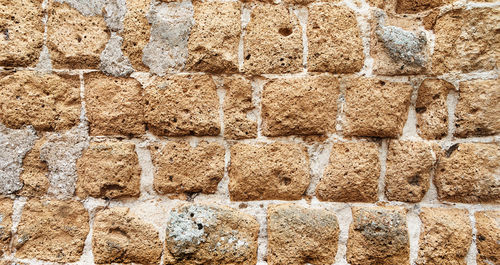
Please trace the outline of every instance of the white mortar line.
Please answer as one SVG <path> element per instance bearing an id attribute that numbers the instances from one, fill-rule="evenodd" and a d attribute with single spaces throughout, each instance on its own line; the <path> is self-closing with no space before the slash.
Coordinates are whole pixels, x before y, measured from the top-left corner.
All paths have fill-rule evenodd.
<path id="1" fill-rule="evenodd" d="M 378 183 L 378 201 L 383 202 L 384 202 L 388 201 L 385 195 L 385 184 L 386 166 L 388 147 L 388 139 L 382 139 L 381 143 L 379 147 L 379 153 L 380 171 L 380 175 Z"/>
<path id="2" fill-rule="evenodd" d="M 406 216 L 407 221 L 409 238 L 410 248 L 410 263 L 411 265 L 415 265 L 418 257 L 419 245 L 419 239 L 421 228 L 421 221 L 419 217 L 419 208 L 417 207 L 412 207 L 409 211 Z"/>
<path id="3" fill-rule="evenodd" d="M 337 252 L 335 259 L 335 265 L 348 265 L 346 258 L 347 250 L 347 246 L 349 235 L 349 228 L 353 220 L 351 207 L 348 205 L 345 206 L 336 211 L 336 215 L 338 219 L 340 233 L 339 234 Z"/>
<path id="4" fill-rule="evenodd" d="M 301 6 L 299 7 L 295 7 L 293 8 L 293 12 L 298 19 L 302 30 L 302 35 L 303 55 L 303 60 L 302 64 L 303 66 L 303 70 L 302 72 L 306 74 L 308 71 L 307 58 L 308 60 L 308 42 L 307 33 L 308 15 L 308 11 L 307 7 Z"/>
<path id="5" fill-rule="evenodd" d="M 244 63 L 244 39 L 246 35 L 246 28 L 250 20 L 251 9 L 252 8 L 247 5 L 248 4 L 242 3 L 241 8 L 241 30 L 239 43 L 238 50 L 238 67 L 240 72 L 243 72 L 244 68 L 243 69 Z"/>

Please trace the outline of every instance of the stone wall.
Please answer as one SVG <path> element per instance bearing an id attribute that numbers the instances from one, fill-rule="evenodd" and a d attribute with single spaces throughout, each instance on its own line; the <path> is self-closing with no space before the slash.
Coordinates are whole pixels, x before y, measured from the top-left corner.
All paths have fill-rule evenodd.
<path id="1" fill-rule="evenodd" d="M 257 1 L 211 0 L 0 0 L 0 264 L 267 264 L 452 264 L 485 265 L 500 264 L 500 2 L 489 0 L 358 0 L 330 1 L 308 0 Z"/>

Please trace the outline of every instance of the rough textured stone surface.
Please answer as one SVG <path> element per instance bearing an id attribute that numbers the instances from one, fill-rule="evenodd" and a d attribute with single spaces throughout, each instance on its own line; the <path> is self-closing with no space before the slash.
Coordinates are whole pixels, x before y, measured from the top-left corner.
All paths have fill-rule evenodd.
<path id="1" fill-rule="evenodd" d="M 128 57 L 133 67 L 137 71 L 146 71 L 148 70 L 147 66 L 143 63 L 143 50 L 149 41 L 150 37 L 151 27 L 146 16 L 150 8 L 150 0 L 126 0 L 127 11 L 124 17 L 123 24 L 123 31 L 119 34 L 123 37 L 122 48 L 124 55 Z"/>
<path id="2" fill-rule="evenodd" d="M 262 97 L 262 118 L 263 122 L 262 126 L 263 134 L 267 136 L 295 135 L 314 135 L 331 133 L 335 131 L 335 123 L 337 112 L 337 103 L 339 91 L 339 84 L 338 79 L 332 76 L 323 75 L 314 77 L 287 78 L 270 80 L 264 87 Z"/>
<path id="3" fill-rule="evenodd" d="M 186 142 L 176 142 L 170 141 L 163 147 L 156 145 L 151 147 L 153 163 L 156 169 L 154 183 L 155 190 L 160 193 L 194 193 L 198 192 L 207 193 L 215 193 L 218 184 L 224 174 L 224 161 L 225 151 L 223 146 L 217 143 L 200 142 L 196 147 L 192 147 Z"/>
<path id="4" fill-rule="evenodd" d="M 478 265 L 500 264 L 500 244 L 499 246 L 500 238 L 500 211 L 483 211 L 481 212 L 476 212 L 475 215 L 477 233 L 476 238 L 476 246 L 478 251 L 477 260 Z"/>
<path id="5" fill-rule="evenodd" d="M 128 58 L 124 56 L 124 55 L 121 49 L 123 39 L 119 36 L 114 33 L 112 33 L 111 37 L 100 56 L 101 63 L 99 68 L 103 72 L 110 75 L 117 76 L 127 76 L 134 71 Z"/>
<path id="6" fill-rule="evenodd" d="M 378 144 L 369 142 L 359 142 L 355 143 L 334 143 L 331 152 L 328 165 L 325 170 L 322 178 L 316 189 L 316 194 L 319 200 L 326 201 L 359 202 L 375 202 L 377 199 L 378 181 L 380 174 L 380 166 Z"/>
<path id="7" fill-rule="evenodd" d="M 455 135 L 459 137 L 482 136 L 494 135 L 500 133 L 500 82 L 499 78 L 494 80 L 481 80 L 469 81 L 460 83 L 460 90 L 458 102 L 455 111 L 455 127 L 456 125 Z"/>
<path id="8" fill-rule="evenodd" d="M 345 120 L 343 125 L 344 135 L 350 136 L 396 137 L 401 134 L 407 117 L 412 89 L 410 85 L 403 83 L 399 83 L 380 80 L 373 78 L 357 78 L 346 81 L 345 104 L 344 108 L 345 116 Z"/>
<path id="9" fill-rule="evenodd" d="M 49 186 L 48 166 L 46 162 L 42 161 L 40 157 L 41 148 L 46 143 L 46 137 L 42 136 L 35 143 L 32 149 L 27 153 L 23 160 L 23 171 L 19 177 L 23 185 L 22 189 L 17 192 L 17 194 L 22 196 L 29 197 L 40 197 L 46 194 L 48 190 Z"/>
<path id="10" fill-rule="evenodd" d="M 90 135 L 136 135 L 145 133 L 144 116 L 144 109 L 143 90 L 141 84 L 136 80 L 132 78 L 126 78 L 112 77 L 97 73 L 89 73 L 84 76 L 85 86 L 86 111 L 90 126 Z"/>
<path id="11" fill-rule="evenodd" d="M 439 200 L 468 203 L 490 202 L 495 203 L 500 203 L 500 181 L 498 174 L 500 167 L 500 146 L 495 143 L 491 144 L 475 143 L 463 143 L 450 147 L 444 156 L 442 156 L 439 161 L 434 180 L 438 193 Z"/>
<path id="12" fill-rule="evenodd" d="M 396 6 L 396 11 L 399 13 L 416 13 L 424 11 L 430 9 L 453 3 L 456 0 L 418 0 L 420 1 L 412 0 L 398 0 Z"/>
<path id="13" fill-rule="evenodd" d="M 66 4 L 51 2 L 48 13 L 47 32 L 47 46 L 49 49 L 54 68 L 74 68 L 95 69 L 99 66 L 100 60 L 100 56 L 106 45 L 110 36 L 104 17 L 96 15 L 85 16 L 77 10 Z"/>
<path id="14" fill-rule="evenodd" d="M 344 6 L 339 6 L 332 3 L 323 3 L 309 7 L 307 31 L 308 47 L 308 70 L 314 72 L 351 73 L 360 71 L 364 63 L 363 47 L 360 30 L 358 26 L 355 13 L 350 9 Z"/>
<path id="15" fill-rule="evenodd" d="M 224 87 L 226 90 L 223 109 L 224 113 L 224 137 L 231 139 L 238 139 L 255 138 L 257 135 L 257 124 L 256 117 L 250 117 L 250 116 L 256 108 L 252 101 L 253 90 L 250 81 L 242 76 L 232 76 L 224 78 Z"/>
<path id="16" fill-rule="evenodd" d="M 309 165 L 309 157 L 306 148 L 299 144 L 277 143 L 261 145 L 253 145 L 240 143 L 236 144 L 231 147 L 231 162 L 229 168 L 229 190 L 231 199 L 236 201 L 257 200 L 296 200 L 300 199 L 306 190 L 310 182 Z"/>
<path id="17" fill-rule="evenodd" d="M 360 264 L 391 264 L 398 265 L 409 264 L 409 239 L 406 221 L 406 210 L 399 208 L 384 208 L 380 207 L 366 208 L 353 207 L 353 221 L 350 226 L 349 231 L 349 237 L 347 245 L 347 262 L 353 265 Z"/>
<path id="18" fill-rule="evenodd" d="M 194 2 L 194 18 L 195 22 L 189 37 L 188 46 L 188 56 L 186 68 L 193 71 L 210 72 L 220 73 L 221 72 L 238 72 L 238 48 L 240 40 L 241 26 L 241 4 L 238 2 Z"/>
<path id="19" fill-rule="evenodd" d="M 99 198 L 105 198 L 109 199 L 121 197 L 138 197 L 140 192 L 141 169 L 139 165 L 138 157 L 135 151 L 135 144 L 126 142 L 114 142 L 109 141 L 105 142 L 92 142 L 77 161 L 77 169 L 78 177 L 76 193 L 79 197 L 84 198 L 88 196 Z"/>
<path id="20" fill-rule="evenodd" d="M 472 229 L 469 220 L 468 212 L 466 210 L 454 209 L 424 208 L 420 214 L 420 218 L 422 223 L 419 242 L 419 249 L 418 258 L 416 264 L 441 264 L 445 265 L 450 264 L 463 265 L 467 264 L 465 258 L 467 255 L 472 239 Z"/>
<path id="21" fill-rule="evenodd" d="M 473 8 L 469 10 L 461 9 L 450 11 L 438 18 L 434 27 L 434 32 L 436 36 L 435 48 L 433 58 L 433 72 L 438 75 L 448 72 L 463 72 L 465 73 L 480 70 L 492 70 L 500 67 L 500 53 L 496 52 L 500 49 L 500 39 L 496 33 L 500 30 L 500 7 L 493 8 Z"/>
<path id="22" fill-rule="evenodd" d="M 37 61 L 42 50 L 44 25 L 42 21 L 43 17 L 42 0 L 0 0 L 0 66 L 33 66 Z"/>
<path id="23" fill-rule="evenodd" d="M 227 207 L 221 206 L 197 204 L 186 204 L 172 210 L 167 226 L 165 246 L 165 264 L 223 264 L 246 265 L 256 264 L 257 260 L 257 239 L 259 230 L 259 226 L 255 218 L 236 210 Z"/>
<path id="24" fill-rule="evenodd" d="M 69 129 L 78 123 L 81 109 L 80 96 L 80 84 L 78 76 L 73 76 L 61 74 L 44 74 L 31 71 L 20 71 L 16 72 L 8 72 L 0 75 L 0 121 L 10 128 L 19 128 L 25 125 L 33 125 L 35 129 L 45 131 Z"/>
<path id="25" fill-rule="evenodd" d="M 268 228 L 267 230 L 269 243 L 268 247 L 267 260 L 270 265 L 281 264 L 334 264 L 336 255 L 339 231 L 339 228 L 335 214 L 329 211 L 320 209 L 309 209 L 298 206 L 283 204 L 285 205 L 271 205 L 268 209 L 267 224 Z"/>
<path id="26" fill-rule="evenodd" d="M 24 258 L 37 259 L 55 262 L 74 262 L 78 261 L 82 253 L 85 239 L 89 231 L 89 215 L 80 202 L 74 201 L 42 200 L 34 199 L 27 202 L 23 209 L 21 219 L 14 242 L 14 246 L 17 250 L 15 255 L 19 258 Z"/>
<path id="27" fill-rule="evenodd" d="M 2 256 L 6 253 L 9 253 L 11 237 L 12 218 L 13 208 L 13 202 L 11 199 L 5 198 L 0 197 L 0 256 Z"/>
<path id="28" fill-rule="evenodd" d="M 94 222 L 92 246 L 94 257 L 96 264 L 101 264 L 122 263 L 159 264 L 162 251 L 162 243 L 154 226 L 143 221 L 126 208 L 122 207 L 117 207 L 99 212 L 96 216 Z"/>
<path id="29" fill-rule="evenodd" d="M 252 74 L 259 74 L 266 73 L 271 74 L 300 72 L 302 68 L 303 53 L 302 36 L 302 30 L 296 15 L 283 5 L 275 5 L 260 3 L 251 10 L 250 21 L 246 28 L 246 33 L 244 39 L 244 62 L 243 67 L 245 72 Z"/>
<path id="30" fill-rule="evenodd" d="M 426 139 L 440 139 L 446 135 L 448 131 L 448 117 L 447 100 L 448 92 L 454 89 L 454 86 L 450 83 L 446 81 L 437 79 L 426 79 L 421 85 L 418 90 L 418 95 L 416 103 L 417 131 L 420 136 Z"/>
<path id="31" fill-rule="evenodd" d="M 201 136 L 204 135 L 217 135 L 220 133 L 219 108 L 219 100 L 213 79 L 208 75 L 170 75 L 158 79 L 145 90 L 146 108 L 146 120 L 150 131 L 158 135 L 174 136 L 193 135 Z"/>
<path id="32" fill-rule="evenodd" d="M 425 195 L 430 185 L 431 172 L 435 164 L 435 160 L 432 155 L 432 145 L 424 142 L 400 141 L 395 140 L 389 142 L 386 165 L 385 186 L 385 195 L 390 200 L 409 202 L 419 202 Z"/>

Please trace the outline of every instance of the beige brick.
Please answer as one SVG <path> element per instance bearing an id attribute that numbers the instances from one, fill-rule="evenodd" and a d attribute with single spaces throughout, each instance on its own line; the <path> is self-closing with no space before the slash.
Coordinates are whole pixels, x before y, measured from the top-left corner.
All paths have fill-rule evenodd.
<path id="1" fill-rule="evenodd" d="M 22 196 L 29 197 L 40 197 L 46 194 L 49 187 L 48 166 L 46 162 L 41 160 L 40 156 L 40 152 L 42 147 L 47 141 L 46 137 L 42 135 L 42 137 L 38 139 L 33 147 L 25 156 L 23 160 L 23 171 L 19 177 L 23 185 L 22 189 L 17 192 L 17 194 Z"/>
<path id="2" fill-rule="evenodd" d="M 196 135 L 197 136 L 212 136 L 219 135 L 220 131 L 219 110 L 219 100 L 213 79 L 208 75 L 191 75 L 187 76 L 175 75 L 168 75 L 163 77 L 159 78 L 145 90 L 146 106 L 146 111 L 145 115 L 149 130 L 157 135 L 174 136 Z"/>
<path id="3" fill-rule="evenodd" d="M 326 75 L 308 77 L 275 79 L 268 82 L 264 87 L 262 97 L 262 118 L 263 122 L 262 126 L 263 134 L 267 136 L 302 135 L 320 135 L 335 132 L 335 124 L 337 112 L 337 103 L 339 91 L 339 83 L 336 77 Z"/>
<path id="4" fill-rule="evenodd" d="M 14 246 L 17 250 L 15 256 L 19 258 L 37 259 L 54 262 L 77 262 L 82 254 L 85 240 L 89 230 L 89 216 L 82 203 L 75 201 L 43 200 L 34 199 L 27 202 L 23 209 L 22 215 L 14 242 Z"/>
<path id="5" fill-rule="evenodd" d="M 448 129 L 448 119 L 447 98 L 449 91 L 454 89 L 454 86 L 450 83 L 446 81 L 437 79 L 426 79 L 421 85 L 418 90 L 418 95 L 416 103 L 417 131 L 420 136 L 426 139 L 440 139 L 447 135 Z"/>
<path id="6" fill-rule="evenodd" d="M 396 9 L 398 13 L 416 13 L 428 10 L 434 8 L 453 3 L 456 0 L 397 0 L 397 2 Z"/>
<path id="7" fill-rule="evenodd" d="M 455 135 L 459 137 L 484 136 L 494 135 L 500 133 L 500 82 L 499 78 L 494 80 L 479 80 L 463 82 L 459 84 L 460 90 L 459 97 L 455 112 L 455 127 L 456 125 Z"/>
<path id="8" fill-rule="evenodd" d="M 438 264 L 449 265 L 454 264 L 459 265 L 463 265 L 467 264 L 465 258 L 467 255 L 472 238 L 472 230 L 469 219 L 467 210 L 454 209 L 424 208 L 420 214 L 420 218 L 422 223 L 420 234 L 418 258 L 416 264 Z"/>
<path id="9" fill-rule="evenodd" d="M 235 76 L 224 77 L 224 87 L 226 91 L 224 102 L 224 137 L 230 139 L 240 139 L 255 138 L 257 135 L 257 124 L 256 117 L 250 119 L 249 115 L 254 111 L 255 107 L 252 101 L 253 90 L 251 84 L 251 82 L 242 76 L 233 75 Z"/>
<path id="10" fill-rule="evenodd" d="M 78 179 L 76 189 L 76 194 L 81 198 L 91 197 L 111 199 L 121 197 L 138 197 L 140 193 L 141 168 L 139 165 L 138 157 L 135 151 L 135 144 L 126 142 L 120 142 L 107 141 L 103 142 L 92 142 L 77 161 L 77 167 Z"/>
<path id="11" fill-rule="evenodd" d="M 32 125 L 36 130 L 47 131 L 69 129 L 78 123 L 81 109 L 80 96 L 80 84 L 78 76 L 73 76 L 62 74 L 44 74 L 32 71 L 18 71 L 0 74 L 0 121 L 8 127 L 14 128 L 18 129 L 26 125 Z"/>
<path id="12" fill-rule="evenodd" d="M 14 67 L 17 66 L 33 66 L 37 62 L 42 49 L 44 28 L 43 21 L 42 0 L 0 0 L 0 66 Z"/>
<path id="13" fill-rule="evenodd" d="M 467 10 L 463 9 L 456 9 L 450 11 L 438 18 L 434 30 L 436 38 L 433 59 L 433 73 L 437 75 L 449 72 L 461 72 L 466 73 L 481 70 L 489 70 L 498 69 L 500 65 L 500 48 L 500 40 L 495 32 L 498 32 L 500 23 L 500 7 L 493 8 L 475 8 Z"/>
<path id="14" fill-rule="evenodd" d="M 150 37 L 151 26 L 148 21 L 147 17 L 150 7 L 150 0 L 126 0 L 127 11 L 123 21 L 123 30 L 120 34 L 123 38 L 122 48 L 124 55 L 128 57 L 132 65 L 136 71 L 147 71 L 148 67 L 142 61 L 143 50 L 149 41 Z"/>
<path id="15" fill-rule="evenodd" d="M 97 213 L 94 222 L 92 241 L 92 246 L 94 257 L 96 264 L 104 264 L 119 263 L 126 264 L 130 263 L 153 264 L 159 264 L 162 251 L 162 243 L 154 226 L 143 221 L 134 214 L 128 208 L 122 207 L 107 209 Z"/>
<path id="16" fill-rule="evenodd" d="M 238 49 L 240 40 L 241 28 L 241 3 L 237 2 L 194 2 L 194 17 L 195 23 L 191 31 L 188 43 L 188 57 L 185 68 L 194 71 L 222 73 L 220 72 L 230 73 L 238 71 Z"/>
<path id="17" fill-rule="evenodd" d="M 239 143 L 231 146 L 231 162 L 229 168 L 229 189 L 231 200 L 241 201 L 256 200 L 296 200 L 300 199 L 306 190 L 310 182 L 309 163 L 309 158 L 305 146 L 298 144 L 277 143 L 261 145 L 255 145 Z"/>
<path id="18" fill-rule="evenodd" d="M 252 265 L 257 263 L 257 239 L 259 231 L 259 225 L 254 217 L 228 207 L 223 206 L 199 204 L 186 204 L 178 207 L 171 211 L 170 218 L 167 224 L 166 238 L 165 243 L 165 264 L 225 264 Z"/>
<path id="19" fill-rule="evenodd" d="M 500 168 L 500 146 L 495 143 L 491 144 L 477 143 L 460 143 L 449 148 L 445 156 L 440 157 L 434 180 L 438 193 L 439 200 L 468 203 L 488 202 L 495 203 L 500 203 L 500 185 L 498 177 L 498 172 Z"/>
<path id="20" fill-rule="evenodd" d="M 302 70 L 303 51 L 302 38 L 302 30 L 296 15 L 283 5 L 278 5 L 259 3 L 252 9 L 249 23 L 246 28 L 246 33 L 244 37 L 244 62 L 243 67 L 245 72 L 252 74 L 263 74 L 296 73 Z"/>
<path id="21" fill-rule="evenodd" d="M 477 233 L 476 238 L 476 244 L 478 255 L 476 256 L 478 265 L 482 265 L 499 264 L 500 262 L 500 211 L 486 211 L 476 212 L 475 215 Z"/>
<path id="22" fill-rule="evenodd" d="M 100 73 L 89 73 L 84 76 L 85 84 L 86 113 L 90 124 L 90 135 L 139 135 L 145 133 L 144 116 L 144 107 L 143 90 L 141 84 L 136 80 L 132 78 L 124 78 L 107 76 Z"/>
<path id="23" fill-rule="evenodd" d="M 350 226 L 349 231 L 349 237 L 347 245 L 347 262 L 352 265 L 363 264 L 409 265 L 409 239 L 406 221 L 406 210 L 401 208 L 377 207 L 369 208 L 365 208 L 353 207 L 353 221 Z"/>
<path id="24" fill-rule="evenodd" d="M 47 45 L 54 68 L 89 69 L 97 69 L 100 62 L 100 54 L 104 49 L 110 37 L 110 33 L 102 16 L 85 16 L 75 9 L 66 4 L 51 1 L 48 12 L 47 31 Z"/>
<path id="25" fill-rule="evenodd" d="M 299 206 L 288 204 L 270 205 L 268 209 L 267 221 L 268 245 L 267 260 L 270 265 L 281 264 L 334 264 L 337 251 L 337 247 L 339 232 L 339 228 L 335 214 L 329 211 L 321 209 L 309 209 Z"/>
<path id="26" fill-rule="evenodd" d="M 410 101 L 410 96 L 413 88 L 408 84 L 385 81 L 374 78 L 357 78 L 346 81 L 345 102 L 344 110 L 345 116 L 343 129 L 346 136 L 362 136 L 385 137 L 397 137 L 402 134 L 403 127 L 407 118 Z"/>
<path id="27" fill-rule="evenodd" d="M 155 190 L 160 193 L 194 193 L 198 192 L 205 193 L 215 193 L 219 181 L 223 178 L 224 172 L 224 164 L 225 150 L 223 146 L 218 143 L 210 143 L 203 141 L 199 143 L 196 147 L 191 147 L 188 142 L 178 142 L 168 141 L 165 146 L 155 145 L 150 147 L 153 163 L 156 169 L 154 183 Z"/>
<path id="28" fill-rule="evenodd" d="M 355 202 L 377 202 L 378 181 L 380 174 L 380 166 L 378 144 L 370 142 L 356 142 L 354 143 L 334 143 L 331 152 L 328 165 L 325 169 L 324 174 L 317 187 L 316 194 L 319 200 L 326 201 Z"/>
<path id="29" fill-rule="evenodd" d="M 350 8 L 343 6 L 339 6 L 333 3 L 322 3 L 309 7 L 307 31 L 308 47 L 308 65 L 309 71 L 316 72 L 351 73 L 360 71 L 364 63 L 363 47 L 360 30 L 358 26 L 355 13 Z"/>
<path id="30" fill-rule="evenodd" d="M 12 224 L 13 202 L 14 201 L 10 199 L 0 197 L 0 257 L 6 254 L 10 253 L 11 230 Z"/>

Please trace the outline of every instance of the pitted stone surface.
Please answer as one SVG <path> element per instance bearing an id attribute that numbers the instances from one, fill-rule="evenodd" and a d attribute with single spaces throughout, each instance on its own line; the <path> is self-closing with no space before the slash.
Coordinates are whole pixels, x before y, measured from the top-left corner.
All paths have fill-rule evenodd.
<path id="1" fill-rule="evenodd" d="M 11 199 L 5 198 L 0 197 L 0 256 L 10 253 L 11 230 L 12 224 L 13 202 Z"/>
<path id="2" fill-rule="evenodd" d="M 226 91 L 223 108 L 224 114 L 224 137 L 231 139 L 238 139 L 255 138 L 257 135 L 257 124 L 256 117 L 249 117 L 255 109 L 254 101 L 252 101 L 253 89 L 249 80 L 242 76 L 224 77 L 224 87 Z"/>
<path id="3" fill-rule="evenodd" d="M 17 192 L 17 194 L 22 196 L 29 197 L 40 197 L 46 194 L 48 190 L 49 186 L 48 166 L 47 163 L 41 160 L 40 155 L 41 149 L 47 140 L 45 136 L 41 136 L 35 143 L 33 147 L 25 156 L 23 160 L 23 171 L 19 177 L 23 185 L 22 189 Z"/>
<path id="4" fill-rule="evenodd" d="M 453 3 L 453 2 L 457 0 L 421 0 L 417 1 L 413 0 L 397 0 L 396 9 L 398 13 L 416 13 L 428 10 L 434 8 Z"/>
<path id="5" fill-rule="evenodd" d="M 500 261 L 500 248 L 499 244 L 500 240 L 500 211 L 483 211 L 475 213 L 475 226 L 477 230 L 476 241 L 476 246 L 478 251 L 477 260 L 477 265 L 483 265 L 498 264 Z"/>
<path id="6" fill-rule="evenodd" d="M 223 206 L 196 204 L 187 204 L 178 207 L 171 211 L 170 217 L 167 224 L 165 247 L 165 264 L 184 264 L 188 265 L 201 264 L 219 264 L 252 265 L 257 263 L 257 239 L 259 231 L 259 225 L 254 217 L 248 215 L 234 209 Z"/>
<path id="7" fill-rule="evenodd" d="M 420 136 L 426 139 L 442 139 L 448 132 L 448 119 L 447 98 L 449 91 L 453 90 L 454 86 L 450 83 L 446 81 L 437 79 L 426 79 L 421 85 L 418 90 L 418 97 L 416 103 L 417 131 Z"/>
<path id="8" fill-rule="evenodd" d="M 122 50 L 124 54 L 130 61 L 133 67 L 137 71 L 148 71 L 148 67 L 143 62 L 143 50 L 148 43 L 150 39 L 151 26 L 147 19 L 147 15 L 150 9 L 150 0 L 126 0 L 127 11 L 123 21 L 123 31 L 119 34 L 123 37 Z"/>

